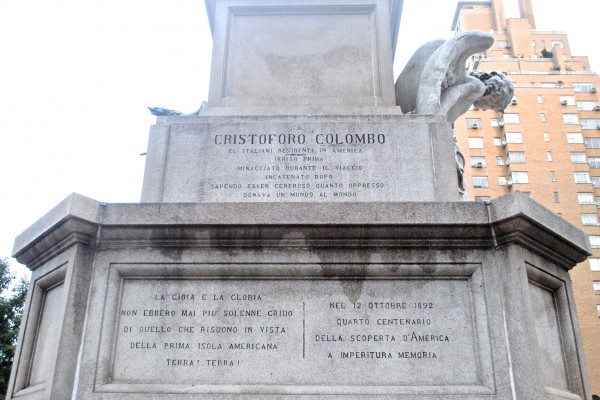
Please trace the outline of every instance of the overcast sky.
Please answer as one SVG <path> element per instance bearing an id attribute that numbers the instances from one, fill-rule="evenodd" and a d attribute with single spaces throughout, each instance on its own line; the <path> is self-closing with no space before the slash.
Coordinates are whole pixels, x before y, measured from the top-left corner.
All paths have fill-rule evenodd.
<path id="1" fill-rule="evenodd" d="M 196 110 L 207 97 L 212 43 L 203 0 L 8 0 L 0 2 L 0 158 L 0 257 L 10 257 L 15 237 L 73 191 L 103 202 L 139 202 L 145 159 L 140 154 L 146 151 L 148 129 L 154 120 L 145 106 L 161 106 L 188 112 Z M 599 0 L 532 0 L 539 30 L 563 30 L 569 34 L 573 55 L 590 55 L 592 69 L 600 71 L 600 45 Z M 456 0 L 405 0 L 396 56 L 395 76 L 418 46 L 432 39 L 450 37 L 450 28 L 456 5 Z M 507 17 L 516 16 L 516 0 L 507 0 Z"/>

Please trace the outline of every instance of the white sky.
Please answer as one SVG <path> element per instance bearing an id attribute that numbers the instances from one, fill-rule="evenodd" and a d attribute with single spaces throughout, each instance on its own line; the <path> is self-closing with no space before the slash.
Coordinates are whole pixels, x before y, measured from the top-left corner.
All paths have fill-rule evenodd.
<path id="1" fill-rule="evenodd" d="M 212 43 L 203 0 L 8 0 L 0 2 L 0 122 L 0 257 L 11 256 L 14 238 L 69 194 L 75 192 L 105 202 L 138 202 L 140 196 L 145 158 L 138 154 L 145 152 L 148 130 L 154 120 L 145 106 L 160 106 L 188 112 L 196 110 L 207 97 Z M 592 69 L 600 70 L 600 45 L 599 0 L 532 0 L 538 30 L 566 30 L 574 55 L 590 55 Z M 412 53 L 422 44 L 433 39 L 450 37 L 450 28 L 456 5 L 456 0 L 405 0 L 395 68 L 396 76 Z M 516 0 L 505 0 L 507 17 L 516 16 Z"/>

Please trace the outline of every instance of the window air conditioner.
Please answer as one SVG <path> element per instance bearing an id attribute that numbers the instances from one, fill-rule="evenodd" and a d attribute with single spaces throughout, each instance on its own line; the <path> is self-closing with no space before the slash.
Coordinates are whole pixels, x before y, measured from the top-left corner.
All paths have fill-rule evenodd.
<path id="1" fill-rule="evenodd" d="M 498 124 L 499 127 L 503 127 L 505 125 L 504 121 L 499 121 Z"/>
<path id="2" fill-rule="evenodd" d="M 476 168 L 483 168 L 483 164 L 482 162 L 478 162 L 476 165 Z"/>
<path id="3" fill-rule="evenodd" d="M 501 139 L 501 144 L 504 148 L 507 144 L 507 141 L 503 139 L 502 141 Z"/>
<path id="4" fill-rule="evenodd" d="M 470 127 L 472 129 L 479 129 L 479 124 L 477 123 L 472 123 Z"/>
<path id="5" fill-rule="evenodd" d="M 510 49 L 511 47 L 511 45 L 510 44 L 506 44 L 505 47 L 506 48 Z"/>
<path id="6" fill-rule="evenodd" d="M 592 87 L 590 90 L 591 93 L 596 93 L 597 90 L 596 87 Z"/>
<path id="7" fill-rule="evenodd" d="M 517 104 L 517 100 L 516 97 L 513 97 L 511 101 L 512 106 L 513 105 L 516 105 Z"/>
<path id="8" fill-rule="evenodd" d="M 594 111 L 600 111 L 600 104 L 599 106 L 595 106 L 594 109 Z"/>
<path id="9" fill-rule="evenodd" d="M 600 124 L 598 125 L 597 125 L 596 129 L 600 130 Z"/>
<path id="10" fill-rule="evenodd" d="M 568 105 L 568 101 L 566 100 L 562 100 L 561 99 L 560 104 L 564 106 L 567 105 Z"/>
<path id="11" fill-rule="evenodd" d="M 513 185 L 513 181 L 511 180 L 507 180 L 506 185 L 507 183 L 507 186 L 511 187 Z"/>
<path id="12" fill-rule="evenodd" d="M 509 158 L 508 157 L 505 161 L 505 165 L 508 166 L 509 166 L 511 162 Z"/>

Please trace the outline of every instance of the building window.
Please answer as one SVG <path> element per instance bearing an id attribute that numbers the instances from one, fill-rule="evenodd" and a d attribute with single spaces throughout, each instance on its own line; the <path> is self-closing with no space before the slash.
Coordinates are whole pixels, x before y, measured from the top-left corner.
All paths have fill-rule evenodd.
<path id="1" fill-rule="evenodd" d="M 505 164 L 504 162 L 504 158 L 501 156 L 497 156 L 496 159 L 496 165 L 501 166 Z"/>
<path id="2" fill-rule="evenodd" d="M 513 183 L 517 183 L 524 184 L 529 183 L 528 174 L 528 172 L 514 171 L 516 172 L 511 172 L 511 179 Z"/>
<path id="3" fill-rule="evenodd" d="M 493 140 L 493 144 L 496 146 L 502 146 L 502 142 L 501 138 L 497 137 L 496 136 Z"/>
<path id="4" fill-rule="evenodd" d="M 556 175 L 555 171 L 550 171 L 550 177 L 552 182 L 556 182 Z"/>
<path id="5" fill-rule="evenodd" d="M 592 177 L 591 179 L 592 187 L 595 188 L 600 188 L 600 177 Z"/>
<path id="6" fill-rule="evenodd" d="M 508 41 L 504 40 L 497 40 L 498 48 L 501 49 L 507 48 L 510 47 L 508 43 Z"/>
<path id="7" fill-rule="evenodd" d="M 541 47 L 545 49 L 546 47 L 546 45 L 545 40 L 541 40 Z"/>
<path id="8" fill-rule="evenodd" d="M 535 40 L 531 40 L 531 45 L 532 47 L 536 47 L 536 41 Z"/>
<path id="9" fill-rule="evenodd" d="M 509 152 L 508 153 L 508 160 L 512 163 L 524 163 L 526 162 L 525 157 L 525 152 L 519 151 L 511 151 Z"/>
<path id="10" fill-rule="evenodd" d="M 597 312 L 599 319 L 600 317 L 600 304 L 598 304 L 597 307 Z"/>
<path id="11" fill-rule="evenodd" d="M 559 203 L 559 194 L 558 192 L 554 192 L 554 201 L 555 203 Z"/>
<path id="12" fill-rule="evenodd" d="M 585 147 L 589 149 L 596 149 L 600 148 L 600 137 L 594 137 L 590 138 L 586 138 L 584 139 Z"/>
<path id="13" fill-rule="evenodd" d="M 581 122 L 582 129 L 594 129 L 592 130 L 600 129 L 600 119 L 583 119 Z"/>
<path id="14" fill-rule="evenodd" d="M 581 204 L 595 204 L 595 201 L 593 193 L 589 192 L 579 192 L 581 193 L 577 193 L 578 199 L 578 203 Z"/>
<path id="15" fill-rule="evenodd" d="M 559 98 L 560 104 L 565 105 L 576 105 L 574 96 L 559 96 Z"/>
<path id="16" fill-rule="evenodd" d="M 505 186 L 507 185 L 507 181 L 506 176 L 499 176 L 498 179 L 498 184 L 501 186 Z"/>
<path id="17" fill-rule="evenodd" d="M 468 147 L 474 149 L 480 149 L 484 148 L 483 138 L 468 138 Z"/>
<path id="18" fill-rule="evenodd" d="M 564 124 L 579 124 L 578 114 L 563 114 L 563 120 Z"/>
<path id="19" fill-rule="evenodd" d="M 588 93 L 592 92 L 596 90 L 595 85 L 592 83 L 575 83 L 574 82 L 573 87 L 574 92 L 581 93 Z"/>
<path id="20" fill-rule="evenodd" d="M 549 133 L 545 133 L 543 134 L 544 140 L 544 141 L 549 142 L 550 140 L 550 138 Z"/>
<path id="21" fill-rule="evenodd" d="M 595 199 L 595 203 L 598 208 L 600 208 L 600 196 L 596 196 Z"/>
<path id="22" fill-rule="evenodd" d="M 475 201 L 481 201 L 481 202 L 485 201 L 489 201 L 491 200 L 490 196 L 475 196 Z"/>
<path id="23" fill-rule="evenodd" d="M 577 103 L 577 107 L 579 111 L 600 111 L 600 106 L 598 102 L 599 101 L 578 101 Z"/>
<path id="24" fill-rule="evenodd" d="M 553 160 L 553 156 L 551 151 L 548 151 L 547 154 L 547 161 L 552 162 Z"/>
<path id="25" fill-rule="evenodd" d="M 543 98 L 540 94 L 539 96 L 538 94 L 537 99 L 538 104 L 542 104 L 543 102 Z"/>
<path id="26" fill-rule="evenodd" d="M 600 157 L 589 157 L 588 159 L 588 163 L 591 169 L 592 168 L 600 168 Z"/>
<path id="27" fill-rule="evenodd" d="M 591 235 L 589 236 L 590 242 L 590 244 L 592 248 L 600 248 L 600 236 Z"/>
<path id="28" fill-rule="evenodd" d="M 588 172 L 574 172 L 574 177 L 575 183 L 591 183 L 590 177 Z"/>
<path id="29" fill-rule="evenodd" d="M 589 262 L 591 271 L 600 271 L 600 258 L 589 258 Z"/>
<path id="30" fill-rule="evenodd" d="M 486 161 L 485 157 L 481 156 L 475 156 L 470 158 L 471 166 L 472 167 L 477 168 L 481 168 L 486 167 Z"/>
<path id="31" fill-rule="evenodd" d="M 546 122 L 546 118 L 545 113 L 541 113 L 540 116 L 540 122 L 544 123 Z"/>
<path id="32" fill-rule="evenodd" d="M 593 213 L 594 214 L 581 214 L 581 220 L 583 225 L 592 226 L 598 225 L 598 219 L 597 214 Z"/>
<path id="33" fill-rule="evenodd" d="M 571 152 L 570 154 L 570 158 L 572 163 L 585 163 L 587 162 L 586 155 L 584 152 Z"/>
<path id="34" fill-rule="evenodd" d="M 481 122 L 480 118 L 471 118 L 467 119 L 467 128 L 472 129 L 477 129 L 481 128 Z"/>
<path id="35" fill-rule="evenodd" d="M 562 41 L 557 40 L 553 40 L 551 43 L 551 45 L 552 49 L 555 45 L 561 46 L 559 47 L 563 48 L 563 44 Z"/>
<path id="36" fill-rule="evenodd" d="M 596 295 L 600 295 L 600 281 L 593 281 L 593 285 L 594 291 Z"/>
<path id="37" fill-rule="evenodd" d="M 486 176 L 474 176 L 472 177 L 473 187 L 476 188 L 487 188 L 488 186 L 488 177 Z"/>
<path id="38" fill-rule="evenodd" d="M 504 123 L 518 124 L 520 121 L 519 114 L 504 114 L 503 119 Z"/>
<path id="39" fill-rule="evenodd" d="M 568 133 L 566 134 L 567 138 L 567 142 L 570 144 L 584 143 L 582 134 L 580 133 Z"/>
<path id="40" fill-rule="evenodd" d="M 494 118 L 493 117 L 490 121 L 492 127 L 497 127 L 499 126 L 498 119 Z"/>
<path id="41" fill-rule="evenodd" d="M 506 143 L 510 143 L 519 144 L 523 143 L 522 133 L 518 132 L 507 132 L 505 136 Z"/>

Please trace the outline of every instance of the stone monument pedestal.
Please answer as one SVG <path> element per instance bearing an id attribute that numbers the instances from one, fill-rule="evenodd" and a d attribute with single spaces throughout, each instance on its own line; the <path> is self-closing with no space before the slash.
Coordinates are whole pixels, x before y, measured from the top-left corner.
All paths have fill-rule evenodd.
<path id="1" fill-rule="evenodd" d="M 439 400 L 451 397 L 474 400 L 543 399 L 590 399 L 568 270 L 588 256 L 589 245 L 585 234 L 522 194 L 515 193 L 490 202 L 290 203 L 234 203 L 106 204 L 73 194 L 16 239 L 15 257 L 34 271 L 7 399 L 303 399 L 402 399 Z"/>
<path id="2" fill-rule="evenodd" d="M 432 115 L 403 115 L 395 96 L 392 65 L 403 0 L 205 0 L 214 42 L 208 106 L 195 115 L 181 116 L 163 108 L 150 135 L 141 204 L 106 204 L 73 194 L 17 238 L 13 255 L 33 272 L 7 399 L 150 400 L 334 400 L 506 400 L 591 399 L 568 271 L 590 254 L 586 235 L 518 192 L 487 203 L 460 202 L 464 161 L 456 148 L 448 121 L 468 102 L 484 94 L 484 84 L 466 75 L 462 60 L 490 41 L 484 34 L 459 36 L 466 44 L 447 44 L 438 69 L 427 67 L 428 84 L 413 86 L 431 94 Z M 407 96 L 419 98 L 413 89 Z"/>

